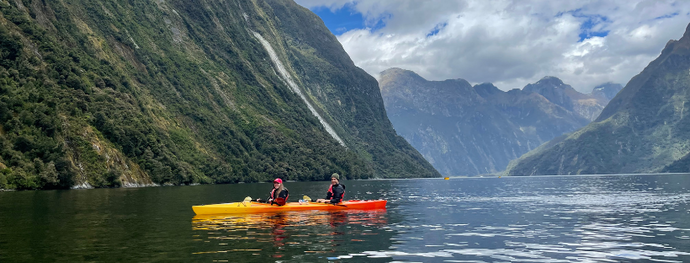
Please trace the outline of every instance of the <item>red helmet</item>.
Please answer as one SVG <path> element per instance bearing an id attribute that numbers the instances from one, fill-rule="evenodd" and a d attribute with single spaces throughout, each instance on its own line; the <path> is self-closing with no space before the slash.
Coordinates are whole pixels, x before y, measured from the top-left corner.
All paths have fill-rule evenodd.
<path id="1" fill-rule="evenodd" d="M 278 178 L 277 178 L 272 182 L 276 183 L 275 182 L 282 184 L 283 183 L 282 179 Z"/>

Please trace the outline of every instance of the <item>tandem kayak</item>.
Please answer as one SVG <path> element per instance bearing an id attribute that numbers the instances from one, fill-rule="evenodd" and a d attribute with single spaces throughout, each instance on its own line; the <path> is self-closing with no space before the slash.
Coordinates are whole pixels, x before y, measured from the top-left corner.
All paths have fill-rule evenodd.
<path id="1" fill-rule="evenodd" d="M 250 213 L 258 213 L 284 211 L 309 210 L 334 210 L 355 209 L 359 210 L 370 209 L 378 209 L 385 208 L 387 201 L 385 200 L 348 200 L 335 205 L 311 202 L 290 202 L 282 206 L 272 205 L 264 203 L 254 202 L 241 202 L 217 204 L 193 206 L 192 208 L 197 215 L 208 214 L 227 214 Z"/>

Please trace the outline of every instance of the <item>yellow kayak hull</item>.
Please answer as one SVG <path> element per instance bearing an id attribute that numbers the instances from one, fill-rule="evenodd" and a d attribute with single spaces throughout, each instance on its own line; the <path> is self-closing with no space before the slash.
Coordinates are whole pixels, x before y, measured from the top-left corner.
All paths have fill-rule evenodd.
<path id="1" fill-rule="evenodd" d="M 333 210 L 356 209 L 360 210 L 369 209 L 378 209 L 385 208 L 387 201 L 385 200 L 352 200 L 348 201 L 344 201 L 336 205 L 311 202 L 305 202 L 301 203 L 297 202 L 290 202 L 282 206 L 273 205 L 255 202 L 241 202 L 217 204 L 193 206 L 192 209 L 197 215 L 214 214 L 237 214 L 256 213 L 305 210 Z"/>

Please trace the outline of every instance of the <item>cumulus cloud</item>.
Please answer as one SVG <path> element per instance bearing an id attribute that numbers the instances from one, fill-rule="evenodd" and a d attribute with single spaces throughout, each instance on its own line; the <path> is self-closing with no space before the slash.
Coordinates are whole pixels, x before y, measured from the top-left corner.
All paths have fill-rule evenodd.
<path id="1" fill-rule="evenodd" d="M 690 20 L 690 0 L 585 0 L 581 1 L 489 0 L 297 0 L 298 3 L 308 8 L 326 7 L 334 11 L 347 7 L 361 13 L 367 27 L 344 32 L 337 37 L 355 63 L 373 76 L 390 67 L 398 67 L 411 70 L 430 80 L 463 78 L 473 83 L 491 82 L 503 90 L 521 88 L 546 76 L 555 76 L 582 92 L 590 92 L 595 85 L 610 81 L 625 84 L 659 54 L 669 40 L 681 38 Z"/>

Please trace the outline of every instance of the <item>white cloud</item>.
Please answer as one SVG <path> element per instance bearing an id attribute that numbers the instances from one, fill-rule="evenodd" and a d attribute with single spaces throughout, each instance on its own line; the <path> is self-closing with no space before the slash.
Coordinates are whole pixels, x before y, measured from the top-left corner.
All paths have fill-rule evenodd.
<path id="1" fill-rule="evenodd" d="M 582 92 L 589 92 L 596 85 L 609 81 L 625 84 L 658 55 L 669 39 L 679 39 L 690 21 L 690 0 L 614 0 L 564 1 L 452 0 L 356 0 L 296 0 L 300 4 L 306 7 L 324 6 L 336 10 L 348 4 L 367 19 L 367 25 L 373 25 L 383 19 L 386 26 L 375 30 L 358 28 L 344 33 L 337 38 L 357 65 L 376 77 L 380 72 L 393 66 L 413 70 L 429 80 L 442 80 L 452 78 L 463 78 L 473 83 L 490 82 L 505 90 L 523 87 L 547 75 L 558 77 Z M 580 43 L 581 25 L 586 24 L 591 37 Z M 608 31 L 608 35 L 601 38 L 591 33 Z M 435 35 L 427 36 L 435 29 L 440 29 Z"/>

